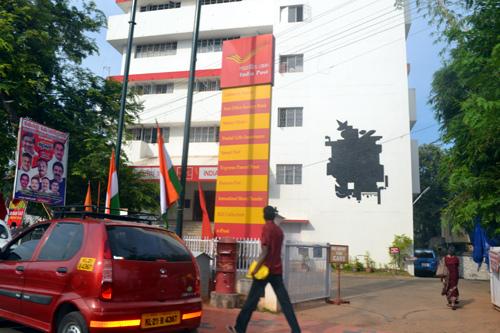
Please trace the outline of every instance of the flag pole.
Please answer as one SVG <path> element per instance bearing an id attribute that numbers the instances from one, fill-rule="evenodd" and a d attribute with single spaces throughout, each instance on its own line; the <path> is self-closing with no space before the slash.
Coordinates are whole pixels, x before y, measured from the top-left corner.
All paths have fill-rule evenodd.
<path id="1" fill-rule="evenodd" d="M 194 24 L 190 65 L 190 72 L 189 76 L 188 87 L 186 111 L 184 129 L 183 147 L 182 158 L 180 184 L 181 182 L 180 197 L 177 206 L 176 231 L 177 235 L 182 238 L 183 220 L 183 214 L 185 195 L 186 180 L 189 143 L 191 119 L 193 94 L 195 76 L 196 64 L 197 45 L 199 30 L 201 6 L 200 0 L 196 0 L 196 4 Z"/>
<path id="2" fill-rule="evenodd" d="M 124 117 L 126 104 L 126 100 L 128 87 L 128 81 L 130 64 L 131 52 L 132 47 L 135 23 L 135 19 L 137 3 L 137 0 L 132 0 L 132 9 L 130 17 L 129 26 L 129 31 L 127 47 L 125 64 L 123 80 L 121 96 L 119 117 L 118 124 L 118 129 L 116 149 L 115 164 L 116 171 L 118 176 L 118 172 L 120 164 L 120 157 L 122 140 L 123 130 Z"/>

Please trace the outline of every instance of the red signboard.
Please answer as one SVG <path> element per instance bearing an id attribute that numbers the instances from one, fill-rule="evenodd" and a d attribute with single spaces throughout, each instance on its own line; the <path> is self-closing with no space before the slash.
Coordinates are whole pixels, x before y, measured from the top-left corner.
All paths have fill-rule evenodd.
<path id="1" fill-rule="evenodd" d="M 15 222 L 17 226 L 21 226 L 22 224 L 23 217 L 27 206 L 26 201 L 16 199 L 10 202 L 9 207 L 8 223 L 9 227 L 13 222 Z"/>
<path id="2" fill-rule="evenodd" d="M 274 36 L 271 34 L 257 36 L 225 41 L 223 45 L 223 54 L 221 78 L 221 88 L 226 88 L 265 84 L 273 84 Z"/>

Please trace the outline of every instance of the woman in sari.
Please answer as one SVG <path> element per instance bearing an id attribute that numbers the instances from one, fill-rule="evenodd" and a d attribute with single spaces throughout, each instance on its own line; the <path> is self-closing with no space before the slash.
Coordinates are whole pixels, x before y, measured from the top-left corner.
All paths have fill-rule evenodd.
<path id="1" fill-rule="evenodd" d="M 455 310 L 458 302 L 459 292 L 458 288 L 459 272 L 459 261 L 458 257 L 454 255 L 453 248 L 449 248 L 446 257 L 444 258 L 444 262 L 447 267 L 448 273 L 444 281 L 444 292 L 446 296 L 448 302 L 448 306 Z"/>

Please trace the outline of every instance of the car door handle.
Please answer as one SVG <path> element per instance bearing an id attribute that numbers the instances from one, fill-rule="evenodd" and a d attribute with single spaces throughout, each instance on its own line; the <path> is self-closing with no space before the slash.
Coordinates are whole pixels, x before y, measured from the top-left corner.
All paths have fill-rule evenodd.
<path id="1" fill-rule="evenodd" d="M 61 273 L 63 274 L 67 273 L 68 270 L 67 267 L 60 267 L 56 269 L 57 273 Z"/>
<path id="2" fill-rule="evenodd" d="M 16 266 L 16 271 L 23 272 L 24 270 L 24 266 Z"/>

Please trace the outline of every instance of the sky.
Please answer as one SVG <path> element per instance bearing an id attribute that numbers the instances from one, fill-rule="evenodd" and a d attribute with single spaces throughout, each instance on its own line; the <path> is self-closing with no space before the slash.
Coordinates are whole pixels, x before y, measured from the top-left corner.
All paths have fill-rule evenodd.
<path id="1" fill-rule="evenodd" d="M 431 35 L 433 30 L 423 18 L 415 17 L 418 15 L 413 15 L 412 26 L 407 41 L 407 61 L 411 67 L 409 78 L 409 88 L 416 88 L 417 122 L 412 130 L 412 138 L 417 140 L 419 144 L 434 143 L 439 143 L 439 126 L 434 117 L 433 110 L 427 102 L 429 98 L 433 73 L 440 68 L 442 60 L 439 55 L 442 45 L 434 45 L 434 39 Z M 100 33 L 91 35 L 96 41 L 99 48 L 99 55 L 95 55 L 88 58 L 82 64 L 89 68 L 98 75 L 103 76 L 116 75 L 120 73 L 121 61 L 121 56 L 106 40 L 106 29 L 102 29 Z M 116 5 L 114 0 L 96 0 L 98 8 L 104 12 L 107 16 L 119 14 L 123 13 L 120 8 Z"/>

